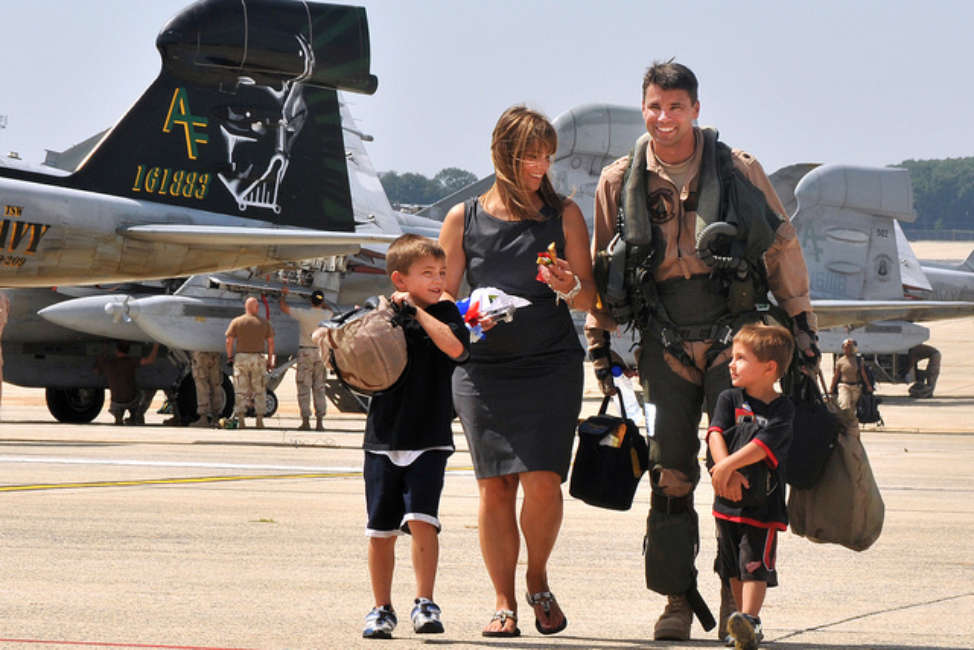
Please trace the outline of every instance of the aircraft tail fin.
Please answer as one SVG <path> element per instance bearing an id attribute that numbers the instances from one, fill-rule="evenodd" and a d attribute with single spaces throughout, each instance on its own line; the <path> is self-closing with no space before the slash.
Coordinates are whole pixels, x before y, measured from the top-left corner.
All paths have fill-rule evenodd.
<path id="1" fill-rule="evenodd" d="M 974 272 L 974 249 L 965 260 L 962 265 L 967 270 Z"/>
<path id="2" fill-rule="evenodd" d="M 903 298 L 903 276 L 897 242 L 895 221 L 914 221 L 912 186 L 908 170 L 903 169 L 854 167 L 841 165 L 823 165 L 808 172 L 795 187 L 797 209 L 792 217 L 808 268 L 812 298 L 867 300 L 891 300 Z"/>
<path id="3" fill-rule="evenodd" d="M 370 56 L 367 19 L 364 8 L 303 2 L 281 3 L 264 0 L 200 0 L 177 15 L 162 29 L 156 41 L 163 67 L 154 83 L 72 174 L 63 180 L 64 185 L 115 195 L 220 213 L 276 224 L 326 230 L 354 230 L 338 96 L 339 89 L 372 94 L 378 81 L 369 71 Z"/>

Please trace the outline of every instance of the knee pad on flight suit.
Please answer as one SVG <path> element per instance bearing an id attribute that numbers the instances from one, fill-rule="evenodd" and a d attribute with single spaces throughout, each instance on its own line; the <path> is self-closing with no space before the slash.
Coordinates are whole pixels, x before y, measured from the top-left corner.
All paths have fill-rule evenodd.
<path id="1" fill-rule="evenodd" d="M 644 544 L 646 587 L 663 595 L 681 595 L 695 588 L 697 573 L 694 564 L 699 548 L 698 518 L 693 506 L 692 481 L 682 472 L 657 466 L 650 473 L 653 491 Z"/>

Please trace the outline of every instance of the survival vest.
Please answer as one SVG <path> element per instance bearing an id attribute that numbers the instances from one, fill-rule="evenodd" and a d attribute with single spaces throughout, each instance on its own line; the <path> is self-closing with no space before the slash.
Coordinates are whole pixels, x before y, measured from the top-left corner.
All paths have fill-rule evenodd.
<path id="1" fill-rule="evenodd" d="M 684 202 L 684 210 L 696 212 L 695 232 L 697 256 L 708 265 L 727 299 L 728 314 L 703 332 L 688 335 L 671 320 L 659 298 L 655 274 L 666 248 L 661 229 L 650 220 L 646 160 L 650 134 L 643 134 L 635 143 L 620 191 L 615 234 L 605 249 L 595 253 L 594 276 L 600 305 L 619 324 L 638 329 L 640 337 L 651 336 L 660 341 L 664 348 L 687 365 L 694 365 L 681 344 L 686 340 L 715 340 L 712 357 L 729 344 L 734 331 L 746 322 L 757 320 L 757 313 L 774 311 L 774 318 L 786 326 L 791 325 L 787 316 L 768 301 L 768 281 L 763 256 L 774 240 L 775 233 L 782 221 L 767 203 L 764 194 L 734 166 L 730 148 L 719 140 L 716 129 L 703 128 L 704 142 L 696 189 Z"/>

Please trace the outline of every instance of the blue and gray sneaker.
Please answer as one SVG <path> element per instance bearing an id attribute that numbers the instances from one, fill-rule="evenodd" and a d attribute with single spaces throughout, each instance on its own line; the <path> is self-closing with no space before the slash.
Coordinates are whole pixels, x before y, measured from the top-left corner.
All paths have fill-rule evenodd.
<path id="1" fill-rule="evenodd" d="M 426 598 L 416 598 L 414 607 L 411 613 L 411 619 L 416 633 L 424 634 L 433 633 L 444 633 L 444 628 L 440 620 L 441 610 L 434 602 Z"/>
<path id="2" fill-rule="evenodd" d="M 728 630 L 730 638 L 733 639 L 736 650 L 757 650 L 759 644 L 763 639 L 762 628 L 760 618 L 739 612 L 733 612 L 728 620 Z"/>
<path id="3" fill-rule="evenodd" d="M 383 605 L 380 607 L 376 607 L 371 610 L 365 618 L 366 624 L 362 634 L 363 638 L 384 639 L 392 639 L 392 632 L 396 626 L 398 621 L 397 617 L 391 605 Z"/>

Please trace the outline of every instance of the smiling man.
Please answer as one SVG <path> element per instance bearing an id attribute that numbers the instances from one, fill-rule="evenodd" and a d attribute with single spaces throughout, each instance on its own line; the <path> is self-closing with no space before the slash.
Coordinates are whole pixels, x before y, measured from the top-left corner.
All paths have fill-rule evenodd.
<path id="1" fill-rule="evenodd" d="M 695 127 L 701 108 L 697 79 L 688 67 L 672 61 L 652 64 L 642 82 L 642 111 L 647 131 L 635 143 L 632 153 L 603 169 L 596 195 L 592 249 L 600 300 L 585 324 L 590 353 L 603 392 L 614 393 L 608 332 L 627 322 L 639 332 L 638 370 L 644 393 L 656 407 L 656 422 L 650 443 L 652 498 L 645 545 L 647 587 L 668 597 L 666 608 L 654 627 L 654 639 L 689 640 L 693 612 L 709 627 L 713 618 L 697 592 L 694 562 L 699 539 L 692 494 L 700 476 L 698 426 L 703 408 L 710 415 L 720 392 L 730 386 L 728 367 L 732 334 L 745 323 L 764 320 L 772 313 L 782 322 L 791 321 L 803 360 L 814 367 L 818 362 L 807 272 L 795 231 L 760 164 L 752 155 L 719 142 L 716 130 Z M 728 588 L 722 590 L 722 626 L 733 605 Z M 769 289 L 778 306 L 768 305 Z"/>

